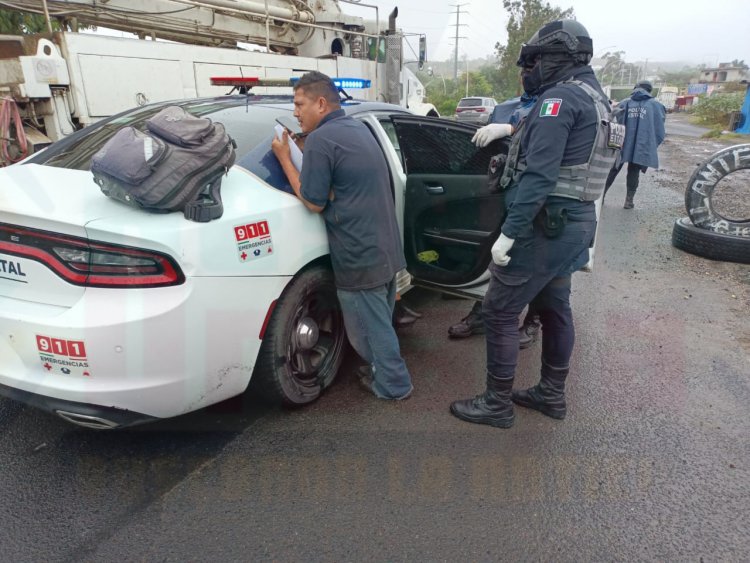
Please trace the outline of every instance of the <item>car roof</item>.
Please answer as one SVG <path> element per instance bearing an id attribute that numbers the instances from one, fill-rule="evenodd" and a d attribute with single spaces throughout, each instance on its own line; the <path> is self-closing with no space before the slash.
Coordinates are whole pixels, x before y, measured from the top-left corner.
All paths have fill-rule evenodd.
<path id="1" fill-rule="evenodd" d="M 172 105 L 220 105 L 232 106 L 243 105 L 271 107 L 293 111 L 293 95 L 277 95 L 269 94 L 255 95 L 251 94 L 247 95 L 229 95 L 214 97 L 208 97 L 166 101 L 153 103 L 148 106 L 154 108 Z M 341 106 L 347 115 L 353 115 L 364 112 L 373 111 L 399 112 L 410 113 L 406 108 L 393 104 L 352 99 L 342 102 Z M 135 108 L 122 113 L 126 114 L 139 108 Z"/>
<path id="2" fill-rule="evenodd" d="M 115 130 L 125 125 L 141 122 L 159 112 L 163 107 L 178 106 L 195 115 L 211 117 L 225 111 L 235 111 L 245 106 L 266 110 L 286 111 L 290 112 L 294 110 L 293 95 L 247 95 L 243 94 L 162 101 L 132 108 L 97 122 L 57 141 L 45 150 L 34 155 L 29 159 L 28 163 L 47 164 L 53 159 L 68 158 L 59 162 L 65 167 L 73 167 L 88 166 L 88 158 L 74 156 L 79 142 L 86 142 L 89 149 L 94 148 L 100 141 L 106 142 Z M 349 100 L 341 104 L 347 115 L 355 115 L 367 112 L 412 114 L 405 108 L 391 104 L 358 100 Z"/>

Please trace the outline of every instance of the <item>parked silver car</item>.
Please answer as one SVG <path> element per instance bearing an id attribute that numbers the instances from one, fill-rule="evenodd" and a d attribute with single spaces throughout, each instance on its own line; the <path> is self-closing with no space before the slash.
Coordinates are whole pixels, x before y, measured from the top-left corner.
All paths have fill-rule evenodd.
<path id="1" fill-rule="evenodd" d="M 494 98 L 486 97 L 465 97 L 460 100 L 457 106 L 455 116 L 458 121 L 478 124 L 483 125 L 487 123 L 492 112 L 497 103 Z"/>

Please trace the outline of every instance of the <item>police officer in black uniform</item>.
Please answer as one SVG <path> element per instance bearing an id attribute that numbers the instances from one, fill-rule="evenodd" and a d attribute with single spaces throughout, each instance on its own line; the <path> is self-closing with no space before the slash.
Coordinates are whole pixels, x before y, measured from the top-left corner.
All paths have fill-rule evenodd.
<path id="1" fill-rule="evenodd" d="M 605 180 L 615 158 L 614 139 L 608 101 L 588 64 L 593 54 L 592 40 L 583 25 L 573 20 L 560 20 L 544 25 L 522 48 L 517 64 L 522 67 L 524 91 L 539 98 L 514 137 L 501 183 L 506 193 L 507 214 L 499 237 L 492 248 L 491 281 L 483 303 L 486 327 L 487 361 L 487 382 L 485 392 L 473 398 L 452 402 L 450 412 L 462 420 L 506 428 L 514 422 L 513 402 L 561 420 L 566 414 L 564 389 L 574 342 L 574 329 L 570 305 L 571 275 L 586 263 L 596 227 L 595 202 L 603 193 Z M 532 388 L 511 393 L 519 348 L 518 318 L 524 308 L 535 296 L 539 297 L 542 332 L 542 364 L 540 382 Z"/>

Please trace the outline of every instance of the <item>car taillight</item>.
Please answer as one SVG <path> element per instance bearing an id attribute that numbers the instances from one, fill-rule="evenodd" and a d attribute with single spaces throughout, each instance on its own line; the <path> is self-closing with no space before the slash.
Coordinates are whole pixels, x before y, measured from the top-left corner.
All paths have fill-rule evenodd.
<path id="1" fill-rule="evenodd" d="M 487 109 L 483 107 L 479 107 L 474 109 L 476 110 L 474 111 L 481 112 L 479 113 L 487 111 L 485 110 Z"/>
<path id="2" fill-rule="evenodd" d="M 459 113 L 465 110 L 465 108 L 457 108 L 456 111 L 456 113 Z"/>
<path id="3" fill-rule="evenodd" d="M 7 224 L 0 224 L 0 251 L 40 262 L 71 284 L 90 287 L 130 288 L 171 286 L 183 283 L 185 278 L 178 265 L 167 255 L 154 251 L 118 245 Z"/>

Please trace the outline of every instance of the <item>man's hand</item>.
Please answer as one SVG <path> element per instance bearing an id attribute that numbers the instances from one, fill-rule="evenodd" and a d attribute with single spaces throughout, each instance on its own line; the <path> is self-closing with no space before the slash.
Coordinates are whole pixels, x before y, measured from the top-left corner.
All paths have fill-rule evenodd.
<path id="1" fill-rule="evenodd" d="M 513 133 L 513 129 L 511 125 L 506 123 L 504 124 L 492 123 L 478 129 L 473 136 L 472 141 L 478 147 L 485 147 L 493 141 L 510 135 Z"/>
<path id="2" fill-rule="evenodd" d="M 291 154 L 289 144 L 289 133 L 284 129 L 281 140 L 278 136 L 274 136 L 271 145 L 272 150 L 278 160 L 282 163 L 285 161 L 291 161 Z"/>
<path id="3" fill-rule="evenodd" d="M 492 247 L 491 251 L 493 262 L 499 266 L 507 266 L 511 259 L 508 254 L 514 243 L 514 239 L 511 239 L 501 233 L 499 237 Z"/>

